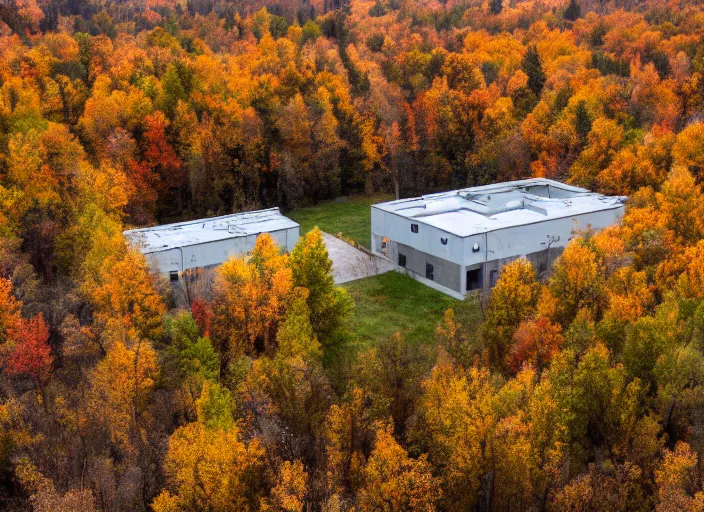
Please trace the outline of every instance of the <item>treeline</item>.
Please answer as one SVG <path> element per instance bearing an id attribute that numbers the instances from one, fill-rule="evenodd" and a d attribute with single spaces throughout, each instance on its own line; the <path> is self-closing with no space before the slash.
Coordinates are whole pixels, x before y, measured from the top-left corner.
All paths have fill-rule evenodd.
<path id="1" fill-rule="evenodd" d="M 219 4 L 24 2 L 3 4 L 0 37 L 0 500 L 10 510 L 326 510 L 702 510 L 703 432 L 704 229 L 703 10 L 696 2 L 612 4 L 605 2 L 367 2 L 286 9 Z M 600 233 L 583 233 L 565 251 L 544 284 L 522 260 L 506 267 L 482 309 L 470 299 L 445 317 L 432 341 L 412 346 L 399 335 L 360 351 L 346 345 L 350 297 L 332 284 L 329 259 L 317 231 L 305 236 L 291 255 L 284 255 L 264 236 L 250 258 L 230 261 L 219 269 L 211 291 L 188 285 L 185 297 L 192 311 L 177 311 L 170 287 L 122 239 L 123 226 L 273 205 L 293 207 L 357 191 L 393 190 L 406 195 L 531 175 L 553 177 L 631 198 L 622 224 Z"/>
<path id="2" fill-rule="evenodd" d="M 493 2 L 488 10 L 471 2 L 443 6 L 407 3 L 359 2 L 314 17 L 285 17 L 262 10 L 246 15 L 189 14 L 166 2 L 153 8 L 164 12 L 145 28 L 114 12 L 132 3 L 110 3 L 84 27 L 85 18 L 71 12 L 71 5 L 27 2 L 14 4 L 22 30 L 2 24 L 3 170 L 12 177 L 11 166 L 28 139 L 61 128 L 72 148 L 94 166 L 108 165 L 127 179 L 128 223 L 141 224 L 173 217 L 191 217 L 269 205 L 294 207 L 354 192 L 396 188 L 401 196 L 533 175 L 555 177 L 611 193 L 630 193 L 642 186 L 662 183 L 675 152 L 697 177 L 701 171 L 691 148 L 701 142 L 704 58 L 701 8 L 684 3 L 679 7 L 645 2 L 634 12 L 615 11 L 606 3 L 599 15 L 576 2 L 551 8 L 550 4 Z M 40 32 L 41 22 L 57 11 L 57 30 Z"/>

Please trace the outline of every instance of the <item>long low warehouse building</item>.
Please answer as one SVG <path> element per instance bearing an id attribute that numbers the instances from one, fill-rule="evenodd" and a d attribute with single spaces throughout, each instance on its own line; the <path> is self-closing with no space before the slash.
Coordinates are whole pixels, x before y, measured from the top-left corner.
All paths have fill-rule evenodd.
<path id="1" fill-rule="evenodd" d="M 544 273 L 573 236 L 576 229 L 601 229 L 618 222 L 624 211 L 626 197 L 607 196 L 547 179 L 537 178 L 489 185 L 387 202 L 373 205 L 371 211 L 372 251 L 406 268 L 413 277 L 450 295 L 460 298 L 468 291 L 488 289 L 495 284 L 501 266 L 521 256 L 531 261 L 539 274 Z"/>
<path id="2" fill-rule="evenodd" d="M 132 245 L 140 250 L 154 270 L 170 276 L 171 281 L 177 281 L 182 271 L 197 268 L 208 268 L 219 265 L 231 257 L 236 257 L 251 252 L 259 235 L 263 233 L 269 233 L 277 244 L 285 251 L 291 251 L 299 239 L 299 225 L 281 214 L 278 208 L 262 210 L 125 231 L 124 235 Z"/>

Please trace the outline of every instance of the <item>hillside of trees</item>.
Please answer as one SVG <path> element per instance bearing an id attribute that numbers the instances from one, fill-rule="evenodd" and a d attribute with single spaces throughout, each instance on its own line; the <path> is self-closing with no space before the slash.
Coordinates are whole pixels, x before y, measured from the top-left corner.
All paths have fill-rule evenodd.
<path id="1" fill-rule="evenodd" d="M 24 511 L 482 511 L 704 511 L 704 7 L 696 0 L 323 0 L 235 0 L 11 0 L 0 4 L 0 509 Z M 531 176 L 549 177 L 610 194 L 630 196 L 623 222 L 602 232 L 578 232 L 543 283 L 524 259 L 505 266 L 493 292 L 448 311 L 427 344 L 410 344 L 399 334 L 341 357 L 354 300 L 333 282 L 327 252 L 317 229 L 304 236 L 291 254 L 284 254 L 263 234 L 251 256 L 222 264 L 208 293 L 192 286 L 180 298 L 121 237 L 124 228 L 270 206 L 291 209 L 353 193 L 393 192 L 400 197 Z"/>

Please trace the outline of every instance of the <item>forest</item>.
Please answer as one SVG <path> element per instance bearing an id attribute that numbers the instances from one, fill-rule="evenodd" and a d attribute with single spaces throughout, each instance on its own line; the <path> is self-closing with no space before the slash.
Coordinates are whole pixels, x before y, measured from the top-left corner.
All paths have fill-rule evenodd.
<path id="1" fill-rule="evenodd" d="M 0 3 L 0 509 L 37 512 L 318 511 L 704 511 L 704 6 L 695 0 L 9 0 Z M 504 267 L 490 295 L 472 296 L 446 312 L 423 343 L 411 342 L 400 332 L 372 345 L 351 346 L 347 320 L 356 305 L 350 293 L 333 283 L 330 258 L 317 228 L 305 233 L 289 255 L 263 234 L 251 255 L 223 263 L 208 290 L 191 287 L 181 298 L 122 237 L 123 229 L 274 206 L 289 210 L 352 194 L 410 196 L 531 176 L 552 178 L 608 194 L 630 196 L 620 225 L 577 233 L 543 281 L 523 258 Z"/>

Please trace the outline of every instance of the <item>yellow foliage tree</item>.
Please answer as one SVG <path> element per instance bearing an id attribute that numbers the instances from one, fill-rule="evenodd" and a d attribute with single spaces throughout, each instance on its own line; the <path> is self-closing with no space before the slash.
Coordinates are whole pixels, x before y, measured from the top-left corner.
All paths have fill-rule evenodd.
<path id="1" fill-rule="evenodd" d="M 305 504 L 304 500 L 307 488 L 308 476 L 301 462 L 297 460 L 293 462 L 286 461 L 282 463 L 279 469 L 276 486 L 272 489 L 270 496 L 262 501 L 260 512 L 302 512 Z"/>
<path id="2" fill-rule="evenodd" d="M 213 307 L 213 331 L 216 338 L 227 343 L 229 350 L 234 354 L 252 354 L 266 350 L 272 353 L 275 346 L 277 326 L 285 313 L 293 286 L 291 270 L 288 264 L 289 257 L 281 253 L 269 234 L 263 234 L 258 237 L 254 250 L 249 258 L 234 258 L 227 261 L 217 269 L 213 287 L 214 296 Z"/>
<path id="3" fill-rule="evenodd" d="M 495 393 L 488 371 L 473 368 L 465 374 L 444 357 L 437 364 L 429 377 L 423 384 L 423 393 L 419 405 L 423 428 L 422 436 L 427 438 L 430 458 L 442 476 L 444 498 L 449 509 L 467 510 L 475 504 L 478 497 L 486 462 L 485 446 L 491 429 L 496 422 L 491 407 L 491 400 Z"/>
<path id="4" fill-rule="evenodd" d="M 11 282 L 6 279 L 0 278 L 0 344 L 4 344 L 8 339 L 10 331 L 18 325 L 20 320 L 20 312 L 22 304 L 12 294 L 13 287 Z"/>
<path id="5" fill-rule="evenodd" d="M 93 420 L 102 425 L 110 432 L 112 442 L 122 450 L 128 453 L 135 451 L 135 443 L 141 442 L 147 420 L 145 416 L 149 399 L 159 372 L 157 356 L 150 343 L 146 341 L 138 341 L 131 343 L 129 347 L 118 341 L 112 345 L 106 356 L 96 367 L 91 377 L 91 387 L 88 406 Z"/>
<path id="6" fill-rule="evenodd" d="M 598 311 L 602 301 L 602 272 L 596 255 L 587 245 L 583 239 L 578 239 L 570 242 L 553 266 L 552 274 L 542 292 L 538 309 L 540 314 L 547 316 L 564 327 L 569 325 L 580 309 L 586 308 L 594 315 Z"/>
<path id="7" fill-rule="evenodd" d="M 364 484 L 358 493 L 357 508 L 361 511 L 399 512 L 409 510 L 435 511 L 437 503 L 441 495 L 439 481 L 433 475 L 426 455 L 422 455 L 417 459 L 410 458 L 408 453 L 394 438 L 392 428 L 386 425 L 380 425 L 377 429 L 374 447 L 364 470 Z"/>
<path id="8" fill-rule="evenodd" d="M 199 401 L 198 420 L 179 428 L 171 435 L 164 464 L 169 486 L 151 503 L 154 512 L 183 512 L 195 510 L 209 510 L 215 512 L 244 512 L 257 509 L 260 499 L 264 454 L 264 450 L 256 439 L 245 443 L 237 423 L 232 419 L 228 395 L 220 391 L 217 387 L 205 386 Z"/>
<path id="9" fill-rule="evenodd" d="M 135 250 L 125 249 L 123 254 L 116 259 L 107 259 L 100 268 L 96 285 L 85 288 L 96 311 L 96 319 L 117 339 L 126 340 L 130 337 L 155 340 L 163 333 L 163 315 L 166 311 L 166 307 L 161 296 L 154 289 L 154 278 L 151 274 L 144 256 Z"/>
<path id="10" fill-rule="evenodd" d="M 691 245 L 704 237 L 704 196 L 701 185 L 697 184 L 691 173 L 684 166 L 674 166 L 657 196 L 661 211 L 665 218 L 667 225 L 675 234 L 682 245 Z"/>
<path id="11" fill-rule="evenodd" d="M 518 259 L 503 267 L 496 285 L 492 291 L 483 330 L 484 345 L 489 349 L 491 360 L 500 368 L 506 368 L 506 358 L 510 350 L 514 334 L 522 320 L 534 312 L 537 302 L 540 286 L 536 279 L 535 272 L 530 262 L 524 259 Z"/>
<path id="12" fill-rule="evenodd" d="M 686 443 L 678 442 L 673 451 L 666 451 L 665 456 L 660 466 L 655 473 L 655 477 L 657 488 L 658 503 L 656 507 L 656 512 L 692 512 L 704 510 L 704 493 L 699 488 L 697 466 L 697 456 Z"/>

